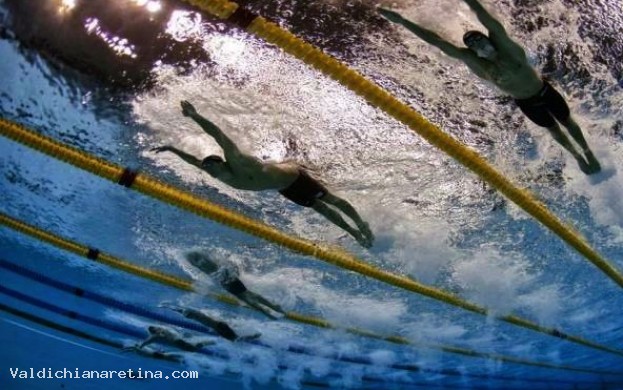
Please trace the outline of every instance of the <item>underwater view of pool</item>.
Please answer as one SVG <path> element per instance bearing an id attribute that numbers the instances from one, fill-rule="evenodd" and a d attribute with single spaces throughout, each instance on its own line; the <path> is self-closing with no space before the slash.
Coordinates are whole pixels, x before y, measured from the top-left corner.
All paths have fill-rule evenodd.
<path id="1" fill-rule="evenodd" d="M 222 0 L 0 0 L 0 321 L 0 389 L 198 388 L 235 389 L 363 388 L 368 389 L 446 388 L 487 389 L 623 389 L 623 174 L 623 6 L 619 0 L 480 0 L 525 52 L 528 63 L 563 96 L 602 169 L 589 175 L 547 130 L 529 121 L 512 97 L 472 73 L 466 65 L 379 14 L 378 7 L 390 8 L 462 49 L 464 31 L 484 28 L 466 0 L 280 0 L 240 1 L 238 12 L 220 18 L 202 7 Z M 313 207 L 298 206 L 271 187 L 299 173 L 276 168 L 295 166 L 305 168 L 331 196 L 311 192 Z M 364 77 L 350 83 L 342 65 L 328 61 L 311 66 L 312 50 L 297 59 L 292 41 L 267 42 L 267 30 L 276 36 L 279 26 Z M 230 159 L 250 155 L 244 175 L 229 164 L 225 176 L 210 174 L 210 155 Z M 337 225 L 319 203 L 352 218 L 353 212 L 332 196 L 346 200 L 372 232 L 348 219 L 355 233 Z M 226 135 L 225 141 L 190 115 L 185 100 Z M 215 261 L 221 267 L 214 273 L 191 260 L 193 251 Z M 261 173 L 279 172 L 268 185 L 251 175 L 259 165 Z M 510 192 L 536 201 L 520 205 Z M 259 191 L 234 188 L 237 179 Z M 452 151 L 438 147 L 449 135 Z M 498 186 L 487 165 L 507 184 Z M 258 14 L 275 25 L 260 25 Z M 330 77 L 335 65 L 343 76 Z"/>

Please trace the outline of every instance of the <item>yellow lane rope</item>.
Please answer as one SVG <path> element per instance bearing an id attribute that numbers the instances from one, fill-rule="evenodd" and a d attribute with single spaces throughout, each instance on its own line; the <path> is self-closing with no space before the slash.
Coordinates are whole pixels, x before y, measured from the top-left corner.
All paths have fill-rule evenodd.
<path id="1" fill-rule="evenodd" d="M 68 239 L 53 234 L 0 212 L 0 224 L 34 238 L 83 257 L 89 260 L 103 264 L 130 274 L 181 290 L 194 292 L 198 293 L 193 286 L 192 280 L 168 274 L 133 264 L 125 260 Z M 410 345 L 432 349 L 440 350 L 444 352 L 488 359 L 503 362 L 534 366 L 543 368 L 611 375 L 623 375 L 622 373 L 534 361 L 496 354 L 480 352 L 452 346 L 444 346 L 421 342 L 415 343 L 403 337 L 394 335 L 379 335 L 363 329 L 349 327 L 344 329 L 348 332 L 355 335 L 402 345 Z M 321 328 L 334 329 L 340 328 L 321 318 L 307 316 L 293 312 L 288 312 L 285 317 L 292 321 Z M 241 306 L 237 300 L 227 295 L 208 293 L 207 296 L 226 304 L 234 306 Z M 246 307 L 253 310 L 257 309 Z"/>
<path id="2" fill-rule="evenodd" d="M 283 246 L 300 253 L 312 256 L 334 265 L 412 292 L 482 315 L 489 315 L 487 309 L 463 299 L 449 292 L 422 284 L 410 278 L 388 272 L 362 261 L 341 249 L 324 246 L 282 232 L 262 222 L 257 221 L 181 190 L 157 181 L 149 176 L 125 169 L 27 129 L 21 125 L 0 118 L 0 134 L 10 139 L 107 179 L 111 180 L 165 202 L 226 225 Z M 495 317 L 506 322 L 552 336 L 564 339 L 596 349 L 623 356 L 623 352 L 574 336 L 568 335 L 553 328 L 547 328 L 513 315 Z"/>
<path id="3" fill-rule="evenodd" d="M 475 173 L 540 222 L 590 261 L 623 288 L 623 276 L 612 264 L 589 245 L 583 237 L 570 226 L 563 222 L 530 193 L 517 187 L 476 152 L 470 149 L 443 131 L 409 106 L 393 96 L 385 89 L 370 81 L 344 64 L 275 24 L 260 16 L 247 11 L 236 3 L 225 0 L 185 0 L 186 2 L 223 19 L 227 19 L 268 42 L 276 45 L 283 50 L 335 80 L 367 100 L 371 105 L 380 109 L 409 127 L 432 144 Z"/>

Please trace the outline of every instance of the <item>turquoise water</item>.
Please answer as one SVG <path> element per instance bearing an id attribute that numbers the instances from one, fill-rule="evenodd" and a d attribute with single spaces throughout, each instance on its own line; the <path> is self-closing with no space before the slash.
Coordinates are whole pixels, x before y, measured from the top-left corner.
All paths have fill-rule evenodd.
<path id="1" fill-rule="evenodd" d="M 125 55 L 113 37 L 142 36 L 109 21 L 150 13 L 129 0 L 86 11 L 100 20 L 86 45 L 76 35 L 82 27 L 69 24 L 72 11 L 33 13 L 31 25 L 19 17 L 12 1 L 0 2 L 4 31 L 0 45 L 0 112 L 3 117 L 26 125 L 41 133 L 124 166 L 132 166 L 200 196 L 309 239 L 340 245 L 379 267 L 455 293 L 501 314 L 511 313 L 619 350 L 622 331 L 619 288 L 577 253 L 448 157 L 343 87 L 261 41 L 191 13 L 175 13 L 167 7 L 151 16 L 166 23 L 149 27 L 169 37 L 165 48 L 178 41 L 204 53 L 195 63 L 154 62 L 160 53 L 145 54 L 139 43 Z M 1 363 L 0 382 L 4 389 L 138 387 L 293 388 L 319 386 L 358 388 L 623 388 L 621 377 L 526 366 L 442 352 L 435 348 L 399 345 L 283 320 L 271 322 L 253 311 L 217 303 L 199 294 L 185 293 L 90 262 L 5 228 L 0 228 L 0 259 L 88 292 L 81 297 L 0 268 L 0 303 L 23 313 L 0 311 Z M 522 187 L 530 189 L 559 216 L 580 231 L 595 248 L 621 270 L 623 211 L 621 200 L 621 90 L 620 46 L 603 38 L 621 32 L 621 7 L 596 3 L 573 6 L 565 2 L 526 4 L 489 3 L 526 47 L 531 61 L 563 91 L 605 171 L 588 179 L 547 135 L 523 119 L 521 113 L 490 87 L 476 80 L 461 66 L 402 31 L 372 20 L 372 3 L 336 2 L 306 7 L 295 2 L 257 5 L 257 9 L 319 45 L 387 88 L 489 160 Z M 385 335 L 399 335 L 416 343 L 459 347 L 540 362 L 619 372 L 622 358 L 463 311 L 288 251 L 125 189 L 4 139 L 0 138 L 0 212 L 54 233 L 150 268 L 196 280 L 200 291 L 221 292 L 182 260 L 186 250 L 203 249 L 239 264 L 245 284 L 292 311 L 326 319 L 339 327 L 354 327 Z M 179 100 L 189 99 L 250 152 L 262 159 L 296 159 L 314 167 L 337 193 L 351 201 L 373 228 L 378 240 L 369 252 L 313 213 L 276 196 L 232 190 L 166 154 L 155 155 L 148 149 L 169 142 L 199 156 L 220 152 L 216 145 L 180 114 Z M 145 326 L 160 322 L 85 298 L 94 293 L 177 320 L 182 318 L 157 306 L 166 301 L 198 308 L 231 324 L 240 333 L 262 332 L 261 345 L 220 341 L 203 354 L 185 354 L 183 365 L 119 351 L 146 336 Z M 95 370 L 160 369 L 167 372 L 183 369 L 199 371 L 199 380 L 19 380 L 10 378 L 10 367 Z M 456 40 L 474 20 L 466 8 L 449 1 L 396 3 L 407 15 Z M 137 65 L 128 81 L 106 66 L 110 73 L 93 70 L 113 59 L 125 66 L 134 52 L 148 64 Z M 81 43 L 95 54 L 79 63 L 71 50 Z M 144 66 L 152 77 L 148 88 L 126 88 L 144 78 Z M 57 25 L 58 44 L 44 23 Z M 530 23 L 541 17 L 541 27 L 529 34 Z M 59 325 L 83 332 L 82 336 L 61 331 Z M 196 339 L 215 337 L 191 332 Z"/>

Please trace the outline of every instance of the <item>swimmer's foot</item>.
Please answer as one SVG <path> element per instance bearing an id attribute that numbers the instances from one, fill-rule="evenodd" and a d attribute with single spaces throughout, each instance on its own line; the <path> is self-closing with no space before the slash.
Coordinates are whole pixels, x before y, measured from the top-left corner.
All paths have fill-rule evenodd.
<path id="1" fill-rule="evenodd" d="M 587 175 L 594 173 L 589 165 L 581 158 L 577 158 L 577 160 L 579 167 L 583 173 L 584 173 Z"/>
<path id="2" fill-rule="evenodd" d="M 370 228 L 368 223 L 364 222 L 359 227 L 360 230 L 364 237 L 367 239 L 371 246 L 375 239 L 374 235 Z"/>
<path id="3" fill-rule="evenodd" d="M 600 163 L 596 161 L 590 165 L 591 173 L 591 174 L 595 174 L 600 172 L 601 170 L 601 165 L 599 164 Z"/>
<path id="4" fill-rule="evenodd" d="M 367 237 L 363 234 L 359 232 L 355 232 L 357 233 L 353 235 L 359 244 L 365 248 L 371 248 L 372 246 L 372 241 Z"/>
<path id="5" fill-rule="evenodd" d="M 601 171 L 601 166 L 591 151 L 587 149 L 585 152 L 586 157 L 589 164 L 589 167 L 591 171 L 591 173 L 597 173 Z"/>

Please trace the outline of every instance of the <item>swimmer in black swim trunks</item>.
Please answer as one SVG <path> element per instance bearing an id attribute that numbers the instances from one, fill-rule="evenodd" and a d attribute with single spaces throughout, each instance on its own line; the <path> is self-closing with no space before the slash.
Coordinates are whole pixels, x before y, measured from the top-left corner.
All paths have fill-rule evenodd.
<path id="1" fill-rule="evenodd" d="M 258 310 L 273 320 L 285 315 L 284 311 L 279 305 L 272 303 L 260 295 L 248 290 L 244 284 L 239 280 L 239 270 L 233 263 L 226 261 L 210 257 L 206 254 L 201 252 L 189 252 L 186 256 L 189 263 L 213 278 L 227 291 L 248 305 Z"/>
<path id="2" fill-rule="evenodd" d="M 177 155 L 185 161 L 203 170 L 215 178 L 237 189 L 257 191 L 268 190 L 278 190 L 282 195 L 300 205 L 312 208 L 333 223 L 348 232 L 364 247 L 370 247 L 375 239 L 367 223 L 363 221 L 355 209 L 345 200 L 333 194 L 315 179 L 310 176 L 303 166 L 289 162 L 279 163 L 263 162 L 253 156 L 243 153 L 224 132 L 211 122 L 197 113 L 194 107 L 188 101 L 182 101 L 182 113 L 192 119 L 223 148 L 225 159 L 218 156 L 212 155 L 200 160 L 172 146 L 163 146 L 152 149 L 157 152 L 169 151 Z M 353 227 L 342 218 L 340 211 L 354 222 L 357 228 Z"/>
<path id="3" fill-rule="evenodd" d="M 503 25 L 496 19 L 476 0 L 464 0 L 476 14 L 479 20 L 488 30 L 488 36 L 478 31 L 469 31 L 464 35 L 463 40 L 467 48 L 460 48 L 445 40 L 435 33 L 405 19 L 395 11 L 379 8 L 381 15 L 392 22 L 400 24 L 428 43 L 437 47 L 446 54 L 463 61 L 474 74 L 491 82 L 503 91 L 511 95 L 528 118 L 538 125 L 547 128 L 554 139 L 576 159 L 582 171 L 587 174 L 597 173 L 602 169 L 583 136 L 581 129 L 570 115 L 569 109 L 562 96 L 551 87 L 547 82 L 543 81 L 528 62 L 525 52 L 521 46 L 509 37 Z M 556 121 L 561 123 L 580 147 L 581 151 L 576 150 L 567 136 L 561 129 Z"/>
<path id="4" fill-rule="evenodd" d="M 149 337 L 137 345 L 126 348 L 123 350 L 139 350 L 150 344 L 158 342 L 174 346 L 182 350 L 190 352 L 196 352 L 205 346 L 214 344 L 214 341 L 208 340 L 196 343 L 192 343 L 187 341 L 175 331 L 166 327 L 151 325 L 153 326 L 148 326 Z"/>
<path id="5" fill-rule="evenodd" d="M 158 306 L 168 308 L 181 314 L 185 317 L 200 323 L 205 326 L 212 329 L 222 337 L 232 342 L 239 341 L 247 341 L 256 339 L 260 337 L 261 333 L 255 333 L 250 335 L 240 336 L 226 323 L 212 318 L 199 310 L 191 308 L 184 308 L 165 303 L 164 303 Z"/>

